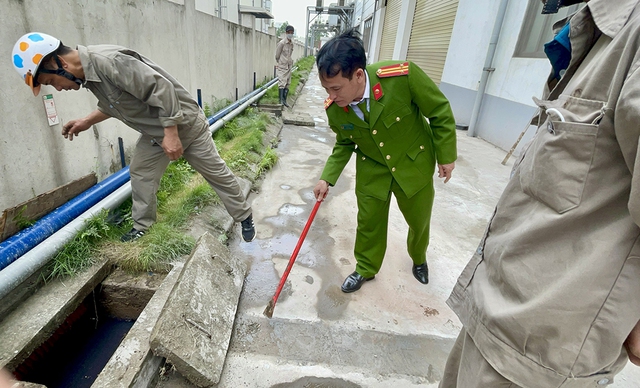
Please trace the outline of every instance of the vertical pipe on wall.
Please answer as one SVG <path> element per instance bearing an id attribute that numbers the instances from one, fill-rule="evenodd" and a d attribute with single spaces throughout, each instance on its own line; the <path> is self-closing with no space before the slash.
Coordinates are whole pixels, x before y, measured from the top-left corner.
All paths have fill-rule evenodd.
<path id="1" fill-rule="evenodd" d="M 197 89 L 197 99 L 198 105 L 199 105 L 201 109 L 202 107 L 202 100 L 201 89 Z"/>
<path id="2" fill-rule="evenodd" d="M 305 58 L 308 54 L 309 38 L 309 21 L 310 11 L 309 7 L 307 7 L 306 18 L 306 24 L 305 41 L 305 45 L 304 54 Z"/>
<path id="3" fill-rule="evenodd" d="M 470 120 L 467 136 L 476 137 L 476 128 L 485 93 L 488 78 L 491 72 L 495 70 L 493 67 L 493 61 L 496 48 L 500 35 L 507 6 L 510 0 L 501 0 L 499 6 L 492 33 L 491 38 L 484 65 L 480 82 Z"/>
<path id="4" fill-rule="evenodd" d="M 120 156 L 121 162 L 121 167 L 124 168 L 126 167 L 126 162 L 125 158 L 123 141 L 122 137 L 118 137 L 119 149 Z"/>

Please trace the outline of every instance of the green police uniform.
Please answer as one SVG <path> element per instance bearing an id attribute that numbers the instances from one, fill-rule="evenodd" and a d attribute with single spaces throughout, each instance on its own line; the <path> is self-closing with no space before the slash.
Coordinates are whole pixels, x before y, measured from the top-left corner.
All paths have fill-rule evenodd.
<path id="1" fill-rule="evenodd" d="M 359 118 L 351 106 L 339 107 L 330 100 L 325 101 L 325 107 L 331 129 L 336 133 L 336 142 L 320 178 L 333 186 L 353 153 L 357 154 L 356 167 L 356 192 L 358 208 L 357 227 L 354 255 L 357 261 L 356 271 L 365 278 L 373 277 L 380 269 L 386 249 L 389 206 L 392 192 L 409 226 L 407 242 L 409 254 L 416 266 L 425 263 L 429 237 L 429 226 L 434 194 L 433 179 L 436 161 L 440 164 L 449 164 L 457 159 L 455 121 L 448 101 L 435 84 L 418 66 L 410 62 L 399 63 L 388 61 L 371 65 L 366 68 L 370 85 L 368 123 Z"/>

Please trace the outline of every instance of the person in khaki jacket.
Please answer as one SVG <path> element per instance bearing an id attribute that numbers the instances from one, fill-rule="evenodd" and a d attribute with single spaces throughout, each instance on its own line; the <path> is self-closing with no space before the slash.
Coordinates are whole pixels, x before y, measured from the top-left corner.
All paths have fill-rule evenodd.
<path id="1" fill-rule="evenodd" d="M 544 388 L 602 387 L 611 384 L 615 376 L 629 361 L 640 364 L 640 0 L 590 0 L 579 12 L 555 25 L 556 38 L 544 47 L 554 68 L 547 82 L 543 99 L 535 100 L 540 109 L 538 130 L 514 168 L 512 176 L 499 201 L 478 249 L 460 276 L 448 301 L 464 326 L 449 356 L 440 388 L 511 387 Z M 581 2 L 574 0 L 544 0 L 543 13 L 556 13 L 559 7 Z"/>
<path id="2" fill-rule="evenodd" d="M 156 194 L 160 180 L 170 160 L 176 160 L 182 156 L 202 175 L 218 194 L 229 213 L 236 222 L 241 222 L 243 239 L 248 242 L 255 238 L 255 229 L 252 219 L 252 212 L 236 178 L 219 155 L 210 134 L 208 120 L 195 100 L 176 79 L 150 60 L 128 48 L 112 45 L 79 46 L 75 49 L 68 48 L 59 40 L 47 34 L 34 32 L 23 35 L 16 43 L 12 53 L 12 61 L 15 68 L 37 97 L 41 85 L 50 85 L 59 90 L 78 90 L 82 87 L 89 89 L 98 100 L 98 109 L 83 118 L 69 121 L 63 126 L 62 135 L 70 140 L 93 125 L 113 117 L 141 133 L 130 166 L 133 204 L 132 208 L 133 228 L 122 237 L 122 241 L 130 241 L 141 237 L 156 220 Z"/>
<path id="3" fill-rule="evenodd" d="M 277 45 L 275 54 L 275 58 L 277 63 L 276 67 L 279 91 L 279 100 L 282 105 L 289 107 L 286 101 L 288 96 L 291 79 L 293 62 L 292 57 L 293 49 L 294 47 L 293 42 L 294 26 L 288 25 L 285 29 L 285 36 Z"/>

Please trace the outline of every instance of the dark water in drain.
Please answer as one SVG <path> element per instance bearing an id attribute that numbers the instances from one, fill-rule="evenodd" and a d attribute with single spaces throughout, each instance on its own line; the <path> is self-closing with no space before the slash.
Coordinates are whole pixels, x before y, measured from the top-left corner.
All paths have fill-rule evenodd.
<path id="1" fill-rule="evenodd" d="M 332 378 L 304 377 L 290 383 L 283 383 L 274 385 L 270 388 L 361 388 L 361 386 L 357 384 L 340 379 Z"/>
<path id="2" fill-rule="evenodd" d="M 32 353 L 31 357 L 20 366 L 18 373 L 21 380 L 42 384 L 50 388 L 89 388 L 93 383 L 132 326 L 135 322 L 108 317 L 100 317 L 97 323 L 93 311 L 81 305 L 46 343 Z"/>

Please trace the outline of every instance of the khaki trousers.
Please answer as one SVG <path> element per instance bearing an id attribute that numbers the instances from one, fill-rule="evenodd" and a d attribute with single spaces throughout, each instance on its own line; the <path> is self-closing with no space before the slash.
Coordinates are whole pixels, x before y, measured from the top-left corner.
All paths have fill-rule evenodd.
<path id="1" fill-rule="evenodd" d="M 392 183 L 390 192 L 386 200 L 381 200 L 377 198 L 360 193 L 356 190 L 358 213 L 354 255 L 357 261 L 356 270 L 361 276 L 368 278 L 376 275 L 381 268 L 387 245 L 388 219 L 392 193 L 396 198 L 399 207 L 409 227 L 407 239 L 407 252 L 417 266 L 426 262 L 426 253 L 429 241 L 431 211 L 434 198 L 434 188 L 432 183 L 428 184 L 412 197 L 408 198 L 394 179 Z"/>
<path id="2" fill-rule="evenodd" d="M 290 84 L 291 81 L 292 69 L 290 66 L 285 67 L 277 66 L 276 70 L 278 81 L 278 85 L 279 89 L 288 88 Z"/>
<path id="3" fill-rule="evenodd" d="M 523 386 L 515 384 L 497 372 L 489 363 L 480 352 L 472 339 L 463 327 L 449 355 L 439 388 L 522 388 Z M 613 383 L 613 378 L 607 378 L 603 375 L 595 375 L 591 377 L 576 379 L 568 379 L 557 388 L 603 388 Z M 626 365 L 628 359 L 623 351 L 612 369 L 614 375 Z"/>
<path id="4" fill-rule="evenodd" d="M 511 382 L 498 373 L 484 358 L 475 345 L 472 339 L 463 328 L 460 333 L 449 355 L 445 368 L 443 377 L 438 388 L 522 388 Z"/>
<path id="5" fill-rule="evenodd" d="M 204 115 L 199 115 L 193 128 L 187 131 L 180 131 L 179 135 L 184 151 L 183 156 L 194 169 L 203 176 L 219 196 L 227 211 L 236 222 L 246 219 L 252 211 L 235 176 L 220 157 L 209 131 L 209 125 Z M 134 223 L 134 228 L 138 230 L 146 230 L 156 221 L 157 203 L 156 195 L 161 178 L 169 163 L 169 159 L 160 145 L 162 140 L 144 134 L 138 139 L 130 167 L 130 171 L 132 190 L 132 216 Z"/>

